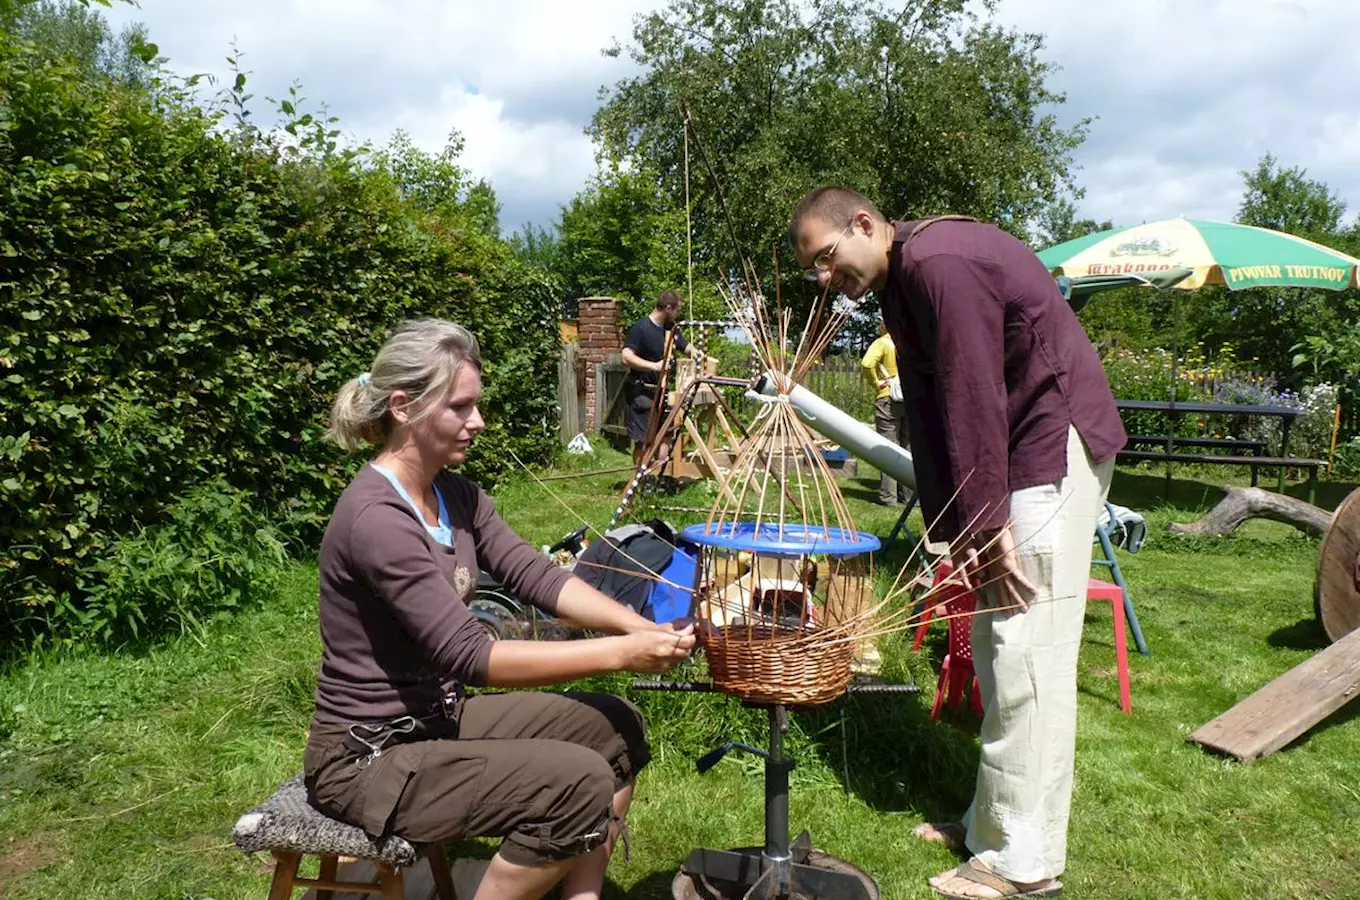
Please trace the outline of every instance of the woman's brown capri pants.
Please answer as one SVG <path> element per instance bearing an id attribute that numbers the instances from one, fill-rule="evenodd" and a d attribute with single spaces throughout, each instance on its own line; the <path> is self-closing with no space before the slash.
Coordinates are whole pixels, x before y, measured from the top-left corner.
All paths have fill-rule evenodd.
<path id="1" fill-rule="evenodd" d="M 363 753 L 352 750 L 344 741 L 350 725 L 313 721 L 305 756 L 305 776 L 315 805 L 332 816 L 363 827 L 371 836 L 391 832 L 420 844 L 472 837 L 504 837 L 501 853 L 508 861 L 532 866 L 585 854 L 606 840 L 615 792 L 632 781 L 651 758 L 640 711 L 623 699 L 607 694 L 526 692 L 476 695 L 464 700 L 455 735 L 388 744 L 381 754 L 365 763 Z"/>

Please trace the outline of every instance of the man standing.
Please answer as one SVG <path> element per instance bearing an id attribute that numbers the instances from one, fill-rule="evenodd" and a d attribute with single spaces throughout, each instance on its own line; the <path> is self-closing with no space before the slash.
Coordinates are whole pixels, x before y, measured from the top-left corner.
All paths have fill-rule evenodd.
<path id="1" fill-rule="evenodd" d="M 973 801 L 960 824 L 921 826 L 918 836 L 968 850 L 970 860 L 929 880 L 936 893 L 950 898 L 1057 897 L 1062 889 L 1075 743 L 1077 654 L 1082 631 L 1092 535 L 1125 434 L 1099 359 L 1049 273 L 1028 247 L 996 227 L 956 217 L 889 223 L 865 196 L 834 186 L 811 192 L 798 203 L 789 228 L 794 250 L 808 277 L 855 300 L 875 291 L 898 354 L 919 494 L 934 541 L 949 541 L 955 562 L 965 563 L 980 591 L 980 613 L 971 623 L 974 663 L 984 703 L 980 764 Z"/>
<path id="2" fill-rule="evenodd" d="M 664 364 L 668 337 L 673 334 L 672 356 L 677 353 L 686 353 L 696 359 L 703 355 L 689 343 L 676 326 L 682 310 L 682 298 L 675 290 L 666 290 L 660 294 L 652 311 L 633 325 L 627 334 L 621 358 L 629 370 L 625 393 L 628 404 L 626 418 L 628 437 L 633 443 L 633 459 L 635 467 L 640 463 L 648 436 L 647 431 L 661 371 Z M 659 458 L 665 458 L 669 448 L 663 448 Z"/>
<path id="3" fill-rule="evenodd" d="M 874 411 L 875 429 L 879 435 L 905 448 L 909 448 L 904 402 L 902 398 L 894 344 L 884 322 L 880 316 L 878 338 L 871 343 L 860 363 L 863 375 L 876 389 Z M 892 505 L 899 501 L 906 502 L 905 490 L 886 472 L 882 472 L 878 492 L 878 504 Z"/>

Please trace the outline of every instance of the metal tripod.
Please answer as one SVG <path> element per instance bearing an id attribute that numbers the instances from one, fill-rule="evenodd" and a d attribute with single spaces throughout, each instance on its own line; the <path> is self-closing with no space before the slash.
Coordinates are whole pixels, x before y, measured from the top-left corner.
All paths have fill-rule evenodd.
<path id="1" fill-rule="evenodd" d="M 719 882 L 744 891 L 742 900 L 780 900 L 797 897 L 812 900 L 878 900 L 878 891 L 872 880 L 849 864 L 814 852 L 810 835 L 805 829 L 791 843 L 789 837 L 789 775 L 796 763 L 783 752 L 783 737 L 788 727 L 787 709 L 783 704 L 765 706 L 769 716 L 769 750 L 730 741 L 700 758 L 695 765 L 700 773 L 708 771 L 730 750 L 739 749 L 765 758 L 765 843 L 763 847 L 731 850 L 700 848 L 691 852 L 680 871 L 697 883 Z"/>

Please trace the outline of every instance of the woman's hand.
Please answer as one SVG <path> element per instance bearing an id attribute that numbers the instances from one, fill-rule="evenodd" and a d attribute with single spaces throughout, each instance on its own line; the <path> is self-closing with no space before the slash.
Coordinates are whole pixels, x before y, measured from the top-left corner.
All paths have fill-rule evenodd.
<path id="1" fill-rule="evenodd" d="M 690 656 L 696 644 L 693 623 L 672 623 L 634 632 L 617 639 L 624 642 L 624 660 L 621 668 L 638 673 L 659 674 L 666 672 Z"/>

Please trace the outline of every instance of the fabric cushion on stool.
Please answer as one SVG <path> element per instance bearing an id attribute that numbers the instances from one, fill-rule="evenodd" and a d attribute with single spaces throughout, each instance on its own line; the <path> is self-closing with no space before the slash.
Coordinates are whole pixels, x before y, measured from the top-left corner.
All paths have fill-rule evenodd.
<path id="1" fill-rule="evenodd" d="M 272 795 L 256 807 L 240 817 L 233 828 L 233 841 L 244 852 L 271 851 L 356 857 L 400 867 L 409 866 L 420 858 L 424 848 L 395 835 L 386 835 L 374 841 L 360 828 L 329 817 L 311 805 L 302 774 L 284 784 Z"/>

